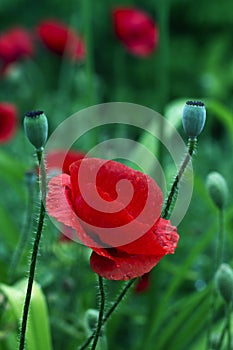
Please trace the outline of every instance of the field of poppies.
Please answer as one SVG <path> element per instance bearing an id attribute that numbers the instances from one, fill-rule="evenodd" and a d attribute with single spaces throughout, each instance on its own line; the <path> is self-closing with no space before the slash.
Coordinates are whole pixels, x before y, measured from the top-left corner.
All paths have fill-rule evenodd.
<path id="1" fill-rule="evenodd" d="M 233 350 L 233 204 L 232 199 L 233 97 L 233 5 L 231 0 L 220 3 L 215 0 L 156 0 L 102 1 L 80 0 L 31 2 L 24 0 L 1 0 L 0 41 L 0 350 L 156 350 Z"/>

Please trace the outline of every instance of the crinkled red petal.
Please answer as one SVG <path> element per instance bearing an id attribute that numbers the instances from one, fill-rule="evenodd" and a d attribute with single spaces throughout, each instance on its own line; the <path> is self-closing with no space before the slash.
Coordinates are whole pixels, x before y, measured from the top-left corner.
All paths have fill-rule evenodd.
<path id="1" fill-rule="evenodd" d="M 126 252 L 129 254 L 140 254 L 157 256 L 174 253 L 175 249 L 177 246 L 179 235 L 177 234 L 176 227 L 170 225 L 170 221 L 160 218 L 158 222 L 145 234 L 141 237 L 134 241 L 122 246 L 118 247 L 119 250 Z"/>
<path id="2" fill-rule="evenodd" d="M 96 253 L 97 252 L 92 252 L 90 260 L 90 265 L 94 272 L 107 279 L 112 280 L 126 280 L 135 278 L 139 277 L 148 272 L 159 262 L 162 257 L 147 256 L 141 255 L 137 255 L 131 256 L 127 254 L 117 255 L 110 257 L 112 258 L 107 258 Z"/>
<path id="3" fill-rule="evenodd" d="M 92 200 L 93 204 L 96 204 L 93 199 L 95 194 L 106 202 L 106 207 L 99 210 L 94 209 L 92 204 L 87 212 L 87 217 L 83 216 L 82 219 L 87 222 L 92 208 L 92 212 L 91 216 L 95 222 L 96 227 L 103 225 L 98 223 L 99 218 L 104 219 L 105 223 L 105 227 L 113 227 L 112 223 L 114 219 L 113 213 L 119 217 L 117 226 L 125 225 L 126 221 L 130 222 L 133 218 L 137 218 L 144 210 L 146 214 L 141 217 L 139 221 L 146 224 L 155 223 L 158 219 L 160 215 L 162 204 L 162 194 L 160 189 L 152 178 L 138 171 L 133 170 L 123 164 L 113 161 L 105 161 L 101 159 L 91 158 L 85 158 L 80 161 L 73 163 L 70 168 L 72 191 L 73 198 L 77 203 L 76 208 L 83 201 L 82 194 L 86 195 L 93 196 Z M 115 201 L 117 206 L 121 205 L 125 209 L 124 213 L 129 213 L 127 221 L 122 213 L 121 217 L 119 210 L 116 214 L 114 203 Z M 92 185 L 92 193 L 87 189 Z M 110 213 L 107 207 L 113 207 Z M 81 169 L 81 178 L 80 175 L 80 167 Z"/>
<path id="4" fill-rule="evenodd" d="M 73 209 L 72 206 L 70 194 L 70 175 L 63 174 L 55 177 L 51 179 L 48 186 L 49 188 L 46 201 L 46 206 L 49 216 L 53 217 L 58 221 L 69 227 L 71 227 L 76 231 L 77 235 L 77 240 L 79 239 L 80 242 L 88 246 L 92 246 L 93 242 L 83 229 L 79 222 L 78 218 Z"/>

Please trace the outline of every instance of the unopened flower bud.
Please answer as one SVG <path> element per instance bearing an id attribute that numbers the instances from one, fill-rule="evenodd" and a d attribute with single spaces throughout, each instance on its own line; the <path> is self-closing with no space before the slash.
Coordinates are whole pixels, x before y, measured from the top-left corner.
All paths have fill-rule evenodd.
<path id="1" fill-rule="evenodd" d="M 41 150 L 44 146 L 47 140 L 48 132 L 48 123 L 47 118 L 43 111 L 31 111 L 27 113 L 26 112 L 24 119 L 24 127 L 25 133 L 28 139 L 37 150 Z"/>
<path id="2" fill-rule="evenodd" d="M 92 332 L 93 331 L 96 329 L 98 319 L 99 315 L 99 312 L 95 309 L 88 309 L 85 314 L 85 324 L 88 330 Z"/>
<path id="3" fill-rule="evenodd" d="M 206 119 L 206 111 L 204 103 L 203 103 L 199 101 L 187 101 L 184 107 L 183 112 L 182 121 L 184 130 L 188 137 L 192 139 L 196 139 L 196 137 L 200 134 L 204 127 Z"/>
<path id="4" fill-rule="evenodd" d="M 27 186 L 30 187 L 34 186 L 37 180 L 36 172 L 32 170 L 30 170 L 26 172 L 25 175 L 25 181 Z"/>
<path id="5" fill-rule="evenodd" d="M 216 273 L 215 278 L 217 288 L 220 294 L 226 303 L 230 303 L 232 301 L 233 293 L 233 271 L 229 265 L 224 263 L 223 265 L 222 263 Z"/>
<path id="6" fill-rule="evenodd" d="M 222 209 L 226 206 L 228 194 L 228 189 L 227 184 L 223 176 L 217 172 L 212 172 L 207 176 L 206 185 L 207 189 L 211 198 L 216 206 L 220 209 Z"/>

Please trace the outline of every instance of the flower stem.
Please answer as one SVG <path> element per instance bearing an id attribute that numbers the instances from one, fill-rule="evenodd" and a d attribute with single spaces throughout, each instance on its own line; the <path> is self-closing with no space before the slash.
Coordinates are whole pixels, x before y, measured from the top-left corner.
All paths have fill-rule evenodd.
<path id="1" fill-rule="evenodd" d="M 217 240 L 216 255 L 216 270 L 222 262 L 223 261 L 224 245 L 224 210 L 222 209 L 220 210 L 219 211 L 219 231 Z"/>
<path id="2" fill-rule="evenodd" d="M 122 290 L 112 305 L 106 313 L 103 319 L 103 324 L 105 324 L 111 315 L 119 305 L 123 299 L 127 292 L 133 284 L 134 283 L 136 279 L 132 279 L 127 282 Z"/>
<path id="3" fill-rule="evenodd" d="M 231 350 L 231 313 L 232 303 L 229 303 L 226 307 L 226 321 L 221 333 L 218 344 L 217 345 L 216 350 L 221 350 L 223 343 L 226 332 L 227 332 L 227 345 L 226 350 Z"/>
<path id="4" fill-rule="evenodd" d="M 232 339 L 231 334 L 231 311 L 232 303 L 229 303 L 227 306 L 227 316 L 226 314 L 227 320 L 227 348 L 225 349 L 230 350 L 231 350 L 231 337 Z"/>
<path id="5" fill-rule="evenodd" d="M 179 183 L 184 172 L 196 148 L 197 143 L 197 139 L 193 139 L 189 139 L 188 142 L 188 151 L 186 156 L 177 174 L 173 183 L 169 194 L 167 198 L 165 203 L 165 207 L 162 214 L 162 218 L 167 219 L 169 219 L 171 206 L 175 202 L 177 195 L 179 184 Z"/>
<path id="6" fill-rule="evenodd" d="M 100 299 L 100 307 L 98 321 L 94 336 L 93 344 L 92 345 L 91 350 L 95 350 L 96 348 L 101 331 L 103 317 L 104 313 L 105 301 L 105 295 L 103 282 L 103 278 L 100 276 L 98 276 L 99 283 Z"/>
<path id="7" fill-rule="evenodd" d="M 215 273 L 218 267 L 219 267 L 223 260 L 224 246 L 224 210 L 222 209 L 220 210 L 219 211 L 219 231 L 217 239 L 216 250 L 215 260 L 214 267 L 214 273 Z M 207 327 L 207 335 L 206 350 L 210 349 L 210 344 L 211 332 L 212 326 L 214 322 L 214 318 L 216 310 L 216 301 L 215 303 L 216 295 L 216 290 L 213 284 L 212 289 L 212 295 L 210 303 L 210 309 L 209 307 L 210 312 L 210 316 Z"/>
<path id="8" fill-rule="evenodd" d="M 92 5 L 90 0 L 84 0 L 82 1 L 83 11 L 85 36 L 86 48 L 85 66 L 87 79 L 87 102 L 89 106 L 93 105 L 95 102 L 94 79 L 94 71 L 93 50 L 93 43 L 92 32 L 93 34 L 92 25 L 92 9 L 93 5 Z"/>
<path id="9" fill-rule="evenodd" d="M 136 280 L 137 279 L 132 279 L 127 282 L 122 290 L 112 305 L 106 313 L 104 317 L 102 319 L 101 327 L 106 323 L 109 318 L 121 302 L 126 294 L 127 292 Z M 95 337 L 95 332 L 93 332 L 90 336 L 85 342 L 79 349 L 79 350 L 83 350 L 87 348 L 87 347 Z"/>
<path id="10" fill-rule="evenodd" d="M 45 191 L 43 194 L 43 189 L 46 183 L 46 179 L 44 179 L 40 181 L 42 181 L 42 185 L 41 189 L 42 193 L 42 197 L 40 207 L 40 211 L 38 224 L 36 234 L 34 241 L 31 259 L 29 273 L 27 289 L 25 298 L 21 328 L 20 334 L 19 349 L 20 350 L 24 350 L 27 324 L 29 309 L 30 303 L 35 271 L 38 252 L 40 240 L 43 228 L 45 213 L 45 208 L 43 200 L 44 197 L 45 199 Z M 43 153 L 42 149 L 37 151 L 37 156 L 39 164 L 44 162 L 43 161 Z M 41 172 L 41 178 L 43 178 L 43 172 Z"/>

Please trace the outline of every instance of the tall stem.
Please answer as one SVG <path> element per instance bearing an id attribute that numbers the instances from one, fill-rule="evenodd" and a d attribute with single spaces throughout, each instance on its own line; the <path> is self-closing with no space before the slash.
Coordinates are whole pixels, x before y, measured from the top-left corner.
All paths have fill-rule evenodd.
<path id="1" fill-rule="evenodd" d="M 226 350 L 231 350 L 231 316 L 232 302 L 231 302 L 226 305 L 226 318 L 224 326 L 221 332 L 219 340 L 217 345 L 216 350 L 221 350 L 226 333 L 227 333 L 227 343 Z"/>
<path id="2" fill-rule="evenodd" d="M 45 213 L 45 208 L 43 200 L 44 196 L 45 198 L 45 193 L 42 192 L 42 196 L 40 207 L 40 211 L 38 225 L 35 238 L 34 241 L 30 265 L 28 281 L 26 295 L 24 304 L 22 322 L 21 326 L 19 346 L 19 350 L 24 350 L 25 344 L 25 340 L 27 324 L 29 309 L 31 297 L 34 278 L 37 258 L 39 247 L 40 240 L 43 228 Z M 42 162 L 43 155 L 42 151 L 37 151 L 37 156 L 39 164 Z M 46 180 L 45 178 L 42 182 L 42 190 L 43 192 L 43 186 L 45 186 Z M 42 176 L 43 172 L 41 175 Z"/>
<path id="3" fill-rule="evenodd" d="M 180 180 L 194 152 L 196 147 L 197 141 L 196 139 L 189 139 L 188 142 L 188 151 L 186 156 L 176 176 L 174 181 L 167 199 L 165 203 L 165 207 L 163 211 L 162 216 L 164 219 L 168 219 L 170 217 L 170 213 L 171 205 L 175 203 L 174 202 L 176 199 L 177 194 Z"/>
<path id="4" fill-rule="evenodd" d="M 119 305 L 123 299 L 127 292 L 136 280 L 137 279 L 133 279 L 128 282 L 127 282 L 122 290 L 112 305 L 106 313 L 102 320 L 102 326 L 106 323 L 109 318 Z M 93 339 L 94 339 L 95 333 L 94 331 L 89 338 L 86 341 L 79 349 L 79 350 L 83 350 L 86 349 Z"/>
<path id="5" fill-rule="evenodd" d="M 232 338 L 231 333 L 231 315 L 232 303 L 229 303 L 227 306 L 227 316 L 226 314 L 227 320 L 227 350 L 231 350 L 231 342 Z"/>
<path id="6" fill-rule="evenodd" d="M 223 261 L 224 245 L 224 210 L 222 209 L 220 210 L 219 211 L 219 229 L 217 241 L 216 254 L 216 270 L 222 262 Z"/>
<path id="7" fill-rule="evenodd" d="M 92 9 L 93 3 L 92 5 L 91 0 L 83 0 L 82 2 L 84 19 L 84 23 L 86 50 L 85 64 L 87 80 L 87 101 L 89 106 L 93 105 L 95 102 L 94 81 L 94 70 L 93 49 L 93 39 L 92 35 L 93 31 L 92 28 Z"/>
<path id="8" fill-rule="evenodd" d="M 104 313 L 105 301 L 105 295 L 103 282 L 103 278 L 100 276 L 98 276 L 99 283 L 100 299 L 99 314 L 97 326 L 95 331 L 93 343 L 91 349 L 91 350 L 95 350 L 96 346 L 98 342 L 99 337 L 101 333 L 102 323 Z"/>
<path id="9" fill-rule="evenodd" d="M 224 245 L 224 210 L 222 209 L 220 210 L 219 211 L 219 229 L 216 246 L 216 251 L 214 267 L 214 274 L 222 262 L 223 261 Z M 213 326 L 216 309 L 216 303 L 215 301 L 217 293 L 214 284 L 212 286 L 210 305 L 209 311 L 210 309 L 210 314 L 207 326 L 207 333 L 206 350 L 210 349 L 211 334 L 212 326 Z"/>

